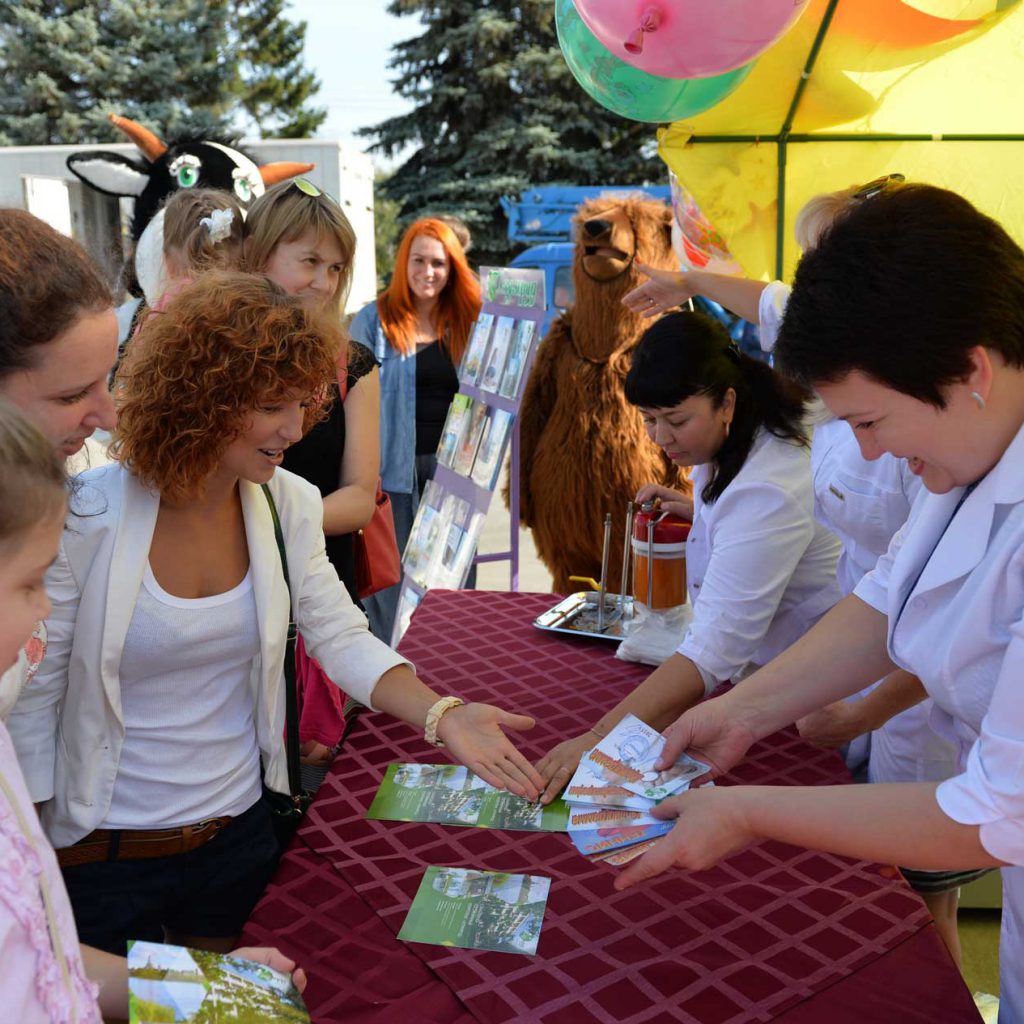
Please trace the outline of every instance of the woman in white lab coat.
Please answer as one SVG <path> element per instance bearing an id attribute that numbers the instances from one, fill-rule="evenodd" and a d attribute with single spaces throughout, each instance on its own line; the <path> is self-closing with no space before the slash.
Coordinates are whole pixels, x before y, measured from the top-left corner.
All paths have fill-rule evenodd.
<path id="1" fill-rule="evenodd" d="M 693 619 L 676 653 L 586 733 L 557 745 L 536 766 L 547 784 L 545 799 L 551 799 L 564 785 L 584 752 L 629 712 L 660 729 L 727 679 L 736 680 L 769 661 L 795 641 L 840 598 L 835 573 L 839 544 L 814 518 L 809 453 L 803 429 L 804 394 L 765 364 L 740 354 L 720 323 L 700 314 L 679 311 L 657 321 L 642 338 L 626 381 L 626 397 L 641 410 L 649 435 L 678 466 L 694 466 L 693 526 L 686 545 L 687 579 L 693 605 Z M 663 488 L 646 487 L 638 497 L 658 496 L 669 502 L 685 502 L 683 496 Z"/>
<path id="2" fill-rule="evenodd" d="M 1002 228 L 953 193 L 920 184 L 887 188 L 839 221 L 799 266 L 776 353 L 783 365 L 815 387 L 832 412 L 852 425 L 868 460 L 885 451 L 907 460 L 928 491 L 884 556 L 857 588 L 792 648 L 731 693 L 687 712 L 669 729 L 665 760 L 685 749 L 724 772 L 740 761 L 753 741 L 860 687 L 866 673 L 878 677 L 898 666 L 918 676 L 934 702 L 932 726 L 959 749 L 959 774 L 943 782 L 824 788 L 726 787 L 693 791 L 659 805 L 657 814 L 680 819 L 670 836 L 617 880 L 622 889 L 671 867 L 705 868 L 751 840 L 769 838 L 828 851 L 935 870 L 1001 866 L 1004 883 L 1000 1022 L 1024 1021 L 1024 618 L 1024 254 Z"/>

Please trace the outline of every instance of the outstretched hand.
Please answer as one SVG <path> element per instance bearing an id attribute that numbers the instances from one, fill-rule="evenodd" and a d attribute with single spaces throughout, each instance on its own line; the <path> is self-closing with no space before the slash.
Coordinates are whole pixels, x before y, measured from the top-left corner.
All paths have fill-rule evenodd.
<path id="1" fill-rule="evenodd" d="M 472 703 L 453 708 L 442 716 L 436 734 L 446 745 L 456 759 L 488 783 L 532 801 L 536 800 L 544 788 L 544 781 L 538 772 L 505 735 L 504 729 L 523 731 L 531 729 L 535 724 L 535 720 L 527 716 L 509 713 L 490 704 Z"/>
<path id="2" fill-rule="evenodd" d="M 664 819 L 678 819 L 672 831 L 656 843 L 650 851 L 635 861 L 615 879 L 614 888 L 620 891 L 652 878 L 674 867 L 690 870 L 703 870 L 713 866 L 729 854 L 757 838 L 747 821 L 745 802 L 753 787 L 703 787 L 689 790 L 661 802 L 652 809 L 652 816 Z"/>
<path id="3" fill-rule="evenodd" d="M 650 318 L 678 306 L 699 294 L 696 275 L 659 269 L 634 261 L 634 267 L 649 278 L 622 298 L 623 304 L 632 311 L 646 318 Z"/>
<path id="4" fill-rule="evenodd" d="M 548 805 L 565 786 L 575 773 L 583 754 L 598 742 L 596 735 L 589 732 L 580 736 L 564 740 L 553 748 L 537 763 L 536 768 L 543 780 L 545 787 L 541 797 L 541 802 Z"/>
<path id="5" fill-rule="evenodd" d="M 710 779 L 724 774 L 741 761 L 756 737 L 748 727 L 728 714 L 728 708 L 721 697 L 703 702 L 687 711 L 664 731 L 666 742 L 656 767 L 660 770 L 670 767 L 683 752 L 711 766 Z"/>

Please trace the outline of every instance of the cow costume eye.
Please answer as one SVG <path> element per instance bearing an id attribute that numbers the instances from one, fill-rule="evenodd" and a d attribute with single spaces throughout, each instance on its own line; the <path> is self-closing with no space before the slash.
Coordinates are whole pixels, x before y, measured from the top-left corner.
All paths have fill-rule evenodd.
<path id="1" fill-rule="evenodd" d="M 242 168 L 236 168 L 232 173 L 234 191 L 239 200 L 243 203 L 248 204 L 255 194 L 255 186 L 248 176 L 247 171 Z"/>
<path id="2" fill-rule="evenodd" d="M 193 154 L 181 154 L 169 166 L 169 172 L 179 188 L 193 188 L 199 183 L 201 160 Z"/>

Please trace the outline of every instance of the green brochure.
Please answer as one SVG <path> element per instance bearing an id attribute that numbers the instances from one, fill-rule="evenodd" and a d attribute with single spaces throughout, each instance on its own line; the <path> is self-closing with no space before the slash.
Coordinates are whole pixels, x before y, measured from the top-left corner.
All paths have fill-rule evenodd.
<path id="1" fill-rule="evenodd" d="M 487 872 L 470 869 L 432 866 L 428 867 L 398 937 L 401 940 L 448 946 L 532 955 L 536 954 L 551 879 L 529 875 Z"/>
<path id="2" fill-rule="evenodd" d="M 135 940 L 128 943 L 129 998 L 130 1024 L 162 1024 L 166 1022 L 186 1022 L 190 1024 L 255 1024 L 272 1021 L 288 1024 L 309 1024 L 310 1017 L 290 976 L 259 963 L 231 955 L 225 955 L 166 944 Z"/>
<path id="3" fill-rule="evenodd" d="M 545 807 L 494 788 L 463 766 L 411 764 L 390 764 L 367 814 L 370 819 L 430 822 L 462 826 L 514 830 L 563 832 L 567 831 L 568 807 L 560 798 Z"/>

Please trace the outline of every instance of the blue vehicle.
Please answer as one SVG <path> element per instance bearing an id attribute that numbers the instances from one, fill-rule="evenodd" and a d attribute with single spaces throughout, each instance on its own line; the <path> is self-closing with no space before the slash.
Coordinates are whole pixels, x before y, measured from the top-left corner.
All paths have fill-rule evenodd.
<path id="1" fill-rule="evenodd" d="M 512 259 L 509 266 L 543 270 L 545 278 L 545 291 L 548 306 L 542 328 L 542 336 L 546 335 L 551 322 L 573 303 L 575 295 L 572 268 L 574 250 L 572 218 L 583 201 L 604 195 L 644 193 L 654 199 L 670 202 L 670 186 L 562 186 L 556 185 L 527 190 L 519 199 L 501 197 L 501 205 L 509 219 L 508 238 L 514 242 L 529 243 L 529 247 Z M 756 326 L 731 314 L 716 303 L 697 298 L 695 305 L 724 323 L 743 352 L 758 358 L 767 358 L 760 350 Z"/>

